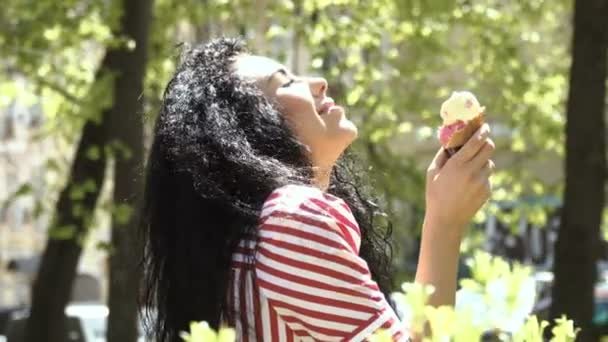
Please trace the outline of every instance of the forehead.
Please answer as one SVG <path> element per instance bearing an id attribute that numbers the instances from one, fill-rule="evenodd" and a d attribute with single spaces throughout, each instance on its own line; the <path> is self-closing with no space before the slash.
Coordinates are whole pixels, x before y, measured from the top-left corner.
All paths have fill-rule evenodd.
<path id="1" fill-rule="evenodd" d="M 272 59 L 266 57 L 253 55 L 242 55 L 237 58 L 234 64 L 235 72 L 240 76 L 246 79 L 257 81 L 267 78 L 279 70 L 286 69 L 285 66 Z"/>

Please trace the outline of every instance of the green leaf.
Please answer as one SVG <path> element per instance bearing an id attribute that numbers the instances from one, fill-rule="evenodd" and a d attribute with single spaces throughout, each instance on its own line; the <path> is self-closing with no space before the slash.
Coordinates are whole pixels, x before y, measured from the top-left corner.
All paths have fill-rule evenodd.
<path id="1" fill-rule="evenodd" d="M 89 159 L 95 161 L 99 160 L 101 155 L 101 151 L 100 147 L 96 145 L 93 145 L 89 147 L 85 153 L 85 156 Z"/>
<path id="2" fill-rule="evenodd" d="M 574 323 L 572 320 L 568 320 L 563 314 L 560 318 L 555 319 L 556 325 L 552 328 L 553 337 L 550 342 L 574 342 L 580 330 L 579 328 L 574 329 Z"/>
<path id="3" fill-rule="evenodd" d="M 236 335 L 234 329 L 225 327 L 220 328 L 219 332 L 217 332 L 210 327 L 207 322 L 190 322 L 190 331 L 180 333 L 180 337 L 186 342 L 234 342 L 236 339 Z"/>
<path id="4" fill-rule="evenodd" d="M 33 189 L 30 183 L 25 183 L 23 184 L 22 184 L 12 193 L 2 202 L 2 210 L 6 210 L 14 201 L 20 197 L 25 196 L 32 194 L 33 190 Z"/>
<path id="5" fill-rule="evenodd" d="M 72 225 L 66 225 L 62 226 L 52 226 L 49 230 L 49 234 L 50 238 L 55 239 L 62 240 L 66 240 L 74 238 L 76 233 L 76 226 Z"/>
<path id="6" fill-rule="evenodd" d="M 113 253 L 115 249 L 113 245 L 109 242 L 102 241 L 98 241 L 95 246 L 98 250 L 104 251 L 109 254 L 111 254 Z"/>
<path id="7" fill-rule="evenodd" d="M 120 203 L 116 205 L 115 204 L 113 211 L 113 218 L 115 219 L 116 223 L 120 225 L 124 225 L 128 223 L 129 222 L 131 218 L 133 213 L 133 209 L 131 205 L 124 203 Z"/>

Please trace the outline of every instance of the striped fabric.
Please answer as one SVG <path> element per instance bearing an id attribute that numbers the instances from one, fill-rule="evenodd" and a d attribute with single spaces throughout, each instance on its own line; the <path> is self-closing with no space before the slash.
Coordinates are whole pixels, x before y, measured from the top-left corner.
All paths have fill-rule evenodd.
<path id="1" fill-rule="evenodd" d="M 233 257 L 232 278 L 229 294 L 231 305 L 237 314 L 234 324 L 239 341 L 362 341 L 380 328 L 388 330 L 395 341 L 407 340 L 401 323 L 372 279 L 366 262 L 358 256 L 361 236 L 358 226 L 346 202 L 317 188 L 297 185 L 287 185 L 275 190 L 265 202 L 260 219 L 259 240 L 256 249 L 251 241 L 242 241 Z M 248 261 L 255 256 L 254 266 Z"/>

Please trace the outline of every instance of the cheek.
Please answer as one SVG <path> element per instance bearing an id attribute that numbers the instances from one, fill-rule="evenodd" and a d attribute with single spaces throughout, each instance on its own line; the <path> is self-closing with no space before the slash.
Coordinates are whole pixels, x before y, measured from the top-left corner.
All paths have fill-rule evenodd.
<path id="1" fill-rule="evenodd" d="M 277 98 L 280 104 L 284 109 L 286 113 L 291 114 L 306 115 L 310 115 L 315 114 L 314 108 L 314 104 L 313 100 L 299 94 L 295 93 L 283 93 L 285 94 L 280 94 Z"/>
<path id="2" fill-rule="evenodd" d="M 290 94 L 283 94 L 277 98 L 278 102 L 281 107 L 281 111 L 298 135 L 302 138 L 312 135 L 320 135 L 325 129 L 324 123 L 317 114 L 314 107 L 314 102 L 304 97 Z"/>
<path id="3" fill-rule="evenodd" d="M 298 111 L 293 111 L 285 112 L 284 114 L 291 128 L 300 141 L 309 146 L 313 147 L 319 144 L 324 140 L 325 128 L 324 124 L 320 121 L 314 112 L 310 113 L 303 110 Z"/>

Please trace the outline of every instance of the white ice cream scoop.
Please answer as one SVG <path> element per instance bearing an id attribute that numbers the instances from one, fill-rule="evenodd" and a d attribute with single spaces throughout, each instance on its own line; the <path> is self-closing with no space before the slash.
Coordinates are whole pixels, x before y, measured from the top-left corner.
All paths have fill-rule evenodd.
<path id="1" fill-rule="evenodd" d="M 443 102 L 440 114 L 443 120 L 443 124 L 444 126 L 453 124 L 459 120 L 465 123 L 474 118 L 485 110 L 485 107 L 481 106 L 475 95 L 467 91 L 454 91 L 448 100 Z"/>

